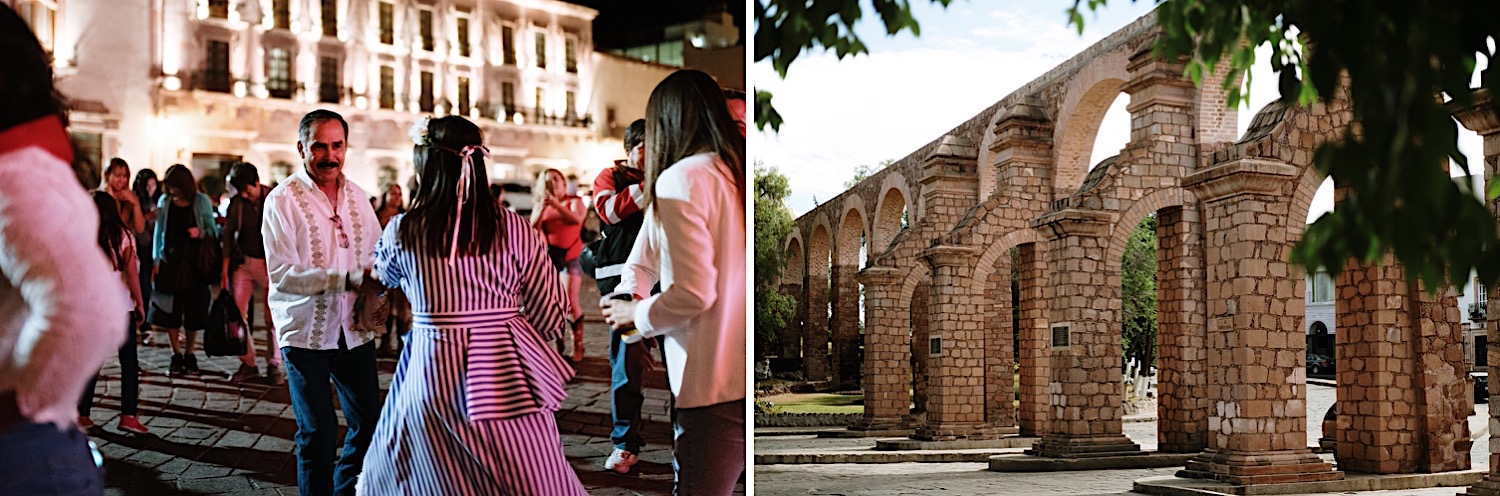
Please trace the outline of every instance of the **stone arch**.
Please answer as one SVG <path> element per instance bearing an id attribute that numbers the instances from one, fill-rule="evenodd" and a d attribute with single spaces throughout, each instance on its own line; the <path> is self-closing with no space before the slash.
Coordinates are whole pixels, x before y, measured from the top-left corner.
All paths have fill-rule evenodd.
<path id="1" fill-rule="evenodd" d="M 802 285 L 806 276 L 806 257 L 802 247 L 802 243 L 800 237 L 790 237 L 783 252 L 786 257 L 786 263 L 782 275 L 782 284 L 791 284 Z"/>
<path id="2" fill-rule="evenodd" d="M 807 380 L 816 381 L 826 380 L 829 372 L 828 348 L 830 333 L 830 315 L 831 263 L 833 235 L 828 225 L 826 216 L 820 214 L 815 222 L 808 240 L 806 272 L 807 316 L 805 320 L 803 342 L 804 371 Z"/>
<path id="3" fill-rule="evenodd" d="M 1095 157 L 1091 157 L 1093 146 L 1105 113 L 1119 96 L 1130 77 L 1127 69 L 1128 55 L 1122 50 L 1114 50 L 1100 55 L 1073 76 L 1063 89 L 1064 94 L 1058 107 L 1054 141 L 1054 190 L 1060 195 L 1069 194 L 1078 189 Z"/>
<path id="4" fill-rule="evenodd" d="M 862 237 L 869 243 L 868 216 L 865 211 L 863 199 L 856 195 L 846 200 L 842 215 L 840 216 L 835 245 L 836 263 L 843 265 L 862 266 L 863 262 L 858 257 Z"/>
<path id="5" fill-rule="evenodd" d="M 892 242 L 900 231 L 900 223 L 903 210 L 908 211 L 908 219 L 915 218 L 916 214 L 913 204 L 913 197 L 910 193 L 906 179 L 900 172 L 893 171 L 886 174 L 882 181 L 875 216 L 872 220 L 872 226 L 869 244 L 871 259 L 890 248 Z"/>
<path id="6" fill-rule="evenodd" d="M 990 240 L 976 260 L 973 276 L 969 281 L 968 295 L 978 304 L 983 339 L 982 352 L 984 383 L 981 395 L 985 422 L 993 427 L 1012 429 L 1018 428 L 1018 410 L 1013 402 L 1018 398 L 1018 390 L 1014 382 L 1018 345 L 1024 344 L 1026 339 L 1037 339 L 1038 330 L 1029 328 L 1030 320 L 1024 325 L 1016 320 L 1018 289 L 1024 294 L 1036 280 L 1018 280 L 1019 288 L 1012 288 L 1012 251 L 1023 245 L 1040 243 L 1041 237 L 1035 229 L 1022 228 Z M 1022 409 L 1044 409 L 1045 398 L 1035 394 L 1019 394 Z M 1038 370 L 1021 371 L 1022 376 L 1043 371 L 1046 367 L 1036 361 L 1033 350 L 1023 350 L 1027 363 Z M 1027 434 L 1036 432 L 1028 414 Z M 1046 303 L 1039 301 L 1028 302 L 1040 306 Z M 1022 378 L 1027 386 L 1032 382 Z M 1033 274 L 1027 273 L 1021 279 Z"/>
<path id="7" fill-rule="evenodd" d="M 861 376 L 862 354 L 860 335 L 861 331 L 861 286 L 855 277 L 861 266 L 860 254 L 866 235 L 862 201 L 855 202 L 851 200 L 841 216 L 838 229 L 835 233 L 831 278 L 831 320 L 833 376 L 834 384 L 841 389 L 857 387 Z"/>
<path id="8" fill-rule="evenodd" d="M 909 413 L 915 416 L 917 421 L 921 422 L 926 411 L 929 395 L 929 372 L 931 326 L 930 325 L 930 296 L 931 270 L 926 261 L 919 258 L 918 262 L 908 271 L 902 279 L 899 290 L 897 308 L 905 323 L 902 335 L 898 336 L 909 350 L 909 370 L 911 375 L 908 383 L 911 387 L 911 409 Z"/>
<path id="9" fill-rule="evenodd" d="M 1121 261 L 1129 237 L 1135 228 L 1148 216 L 1168 207 L 1180 207 L 1192 201 L 1192 195 L 1179 188 L 1167 188 L 1150 192 L 1134 203 L 1118 217 L 1110 235 L 1109 249 L 1105 265 L 1106 269 L 1118 272 L 1121 268 Z"/>

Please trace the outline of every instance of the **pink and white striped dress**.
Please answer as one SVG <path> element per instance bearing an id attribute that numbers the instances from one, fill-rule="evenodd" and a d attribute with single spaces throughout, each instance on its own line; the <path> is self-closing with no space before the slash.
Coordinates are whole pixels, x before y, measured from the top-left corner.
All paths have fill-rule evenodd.
<path id="1" fill-rule="evenodd" d="M 519 215 L 502 210 L 502 243 L 487 256 L 461 256 L 451 266 L 446 258 L 428 256 L 401 245 L 397 233 L 404 214 L 391 219 L 375 249 L 375 270 L 386 285 L 402 289 L 412 305 L 413 323 L 365 461 L 361 484 L 362 494 L 393 495 L 587 495 L 564 455 L 554 415 L 565 395 L 564 386 L 574 372 L 547 343 L 562 336 L 567 328 L 562 287 L 545 253 L 545 242 Z"/>

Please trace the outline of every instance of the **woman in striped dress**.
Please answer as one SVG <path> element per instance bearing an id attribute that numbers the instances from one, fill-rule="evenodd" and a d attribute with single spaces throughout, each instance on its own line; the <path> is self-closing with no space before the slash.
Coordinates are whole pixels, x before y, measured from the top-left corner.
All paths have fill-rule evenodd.
<path id="1" fill-rule="evenodd" d="M 391 219 L 376 247 L 375 273 L 386 286 L 402 290 L 412 305 L 413 325 L 366 458 L 359 488 L 364 494 L 583 495 L 587 494 L 565 458 L 553 415 L 565 396 L 564 386 L 574 372 L 547 343 L 562 336 L 567 328 L 563 291 L 545 251 L 545 243 L 520 215 L 499 208 L 488 192 L 479 128 L 459 116 L 420 122 L 412 129 L 416 171 L 421 179 L 412 209 Z"/>

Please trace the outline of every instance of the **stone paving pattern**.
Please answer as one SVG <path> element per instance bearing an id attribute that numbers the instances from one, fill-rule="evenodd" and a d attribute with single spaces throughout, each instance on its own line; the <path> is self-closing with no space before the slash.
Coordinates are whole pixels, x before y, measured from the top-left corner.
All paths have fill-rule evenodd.
<path id="1" fill-rule="evenodd" d="M 234 357 L 199 358 L 203 376 L 170 378 L 165 374 L 171 354 L 162 335 L 157 344 L 140 348 L 143 371 L 139 415 L 152 434 L 138 435 L 117 429 L 120 368 L 115 358 L 105 364 L 97 389 L 98 396 L 91 417 L 97 425 L 89 433 L 105 458 L 106 495 L 230 494 L 235 495 L 297 495 L 293 437 L 297 428 L 286 388 L 254 380 L 237 386 L 226 379 L 239 363 Z M 660 364 L 649 374 L 643 409 L 647 445 L 630 475 L 622 475 L 603 469 L 602 464 L 613 448 L 608 439 L 611 427 L 606 325 L 592 320 L 585 325 L 587 357 L 568 388 L 569 396 L 556 416 L 565 454 L 590 494 L 615 496 L 672 494 L 671 428 L 667 404 L 669 396 L 664 369 Z M 597 293 L 592 280 L 585 279 L 584 303 L 587 315 L 597 315 Z M 396 364 L 395 358 L 379 359 L 381 386 L 387 390 Z M 742 483 L 736 494 L 745 493 Z"/>

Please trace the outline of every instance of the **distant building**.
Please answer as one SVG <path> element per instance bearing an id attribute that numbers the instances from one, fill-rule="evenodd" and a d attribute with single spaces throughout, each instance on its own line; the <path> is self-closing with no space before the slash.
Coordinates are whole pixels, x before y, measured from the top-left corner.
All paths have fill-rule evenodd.
<path id="1" fill-rule="evenodd" d="M 635 70 L 624 76 L 600 71 L 620 65 L 599 62 L 592 36 L 593 9 L 556 0 L 187 0 L 165 2 L 142 0 L 2 0 L 24 15 L 54 56 L 59 88 L 72 101 L 72 136 L 96 159 L 120 156 L 135 166 L 161 170 L 173 163 L 189 164 L 196 174 L 222 174 L 230 163 L 243 160 L 260 165 L 267 181 L 278 181 L 297 168 L 296 133 L 299 118 L 311 109 L 326 108 L 342 113 L 352 126 L 345 174 L 367 190 L 411 177 L 412 144 L 406 130 L 424 115 L 466 115 L 482 128 L 491 151 L 488 175 L 496 181 L 529 183 L 540 169 L 552 167 L 587 178 L 624 156 L 617 128 L 643 115 L 646 96 L 671 69 Z"/>
<path id="2" fill-rule="evenodd" d="M 609 51 L 623 57 L 670 66 L 701 70 L 714 76 L 722 86 L 742 91 L 746 89 L 744 69 L 745 52 L 740 29 L 736 24 L 731 13 L 721 4 L 701 17 L 687 22 L 669 25 L 659 30 L 633 33 L 626 47 Z"/>

